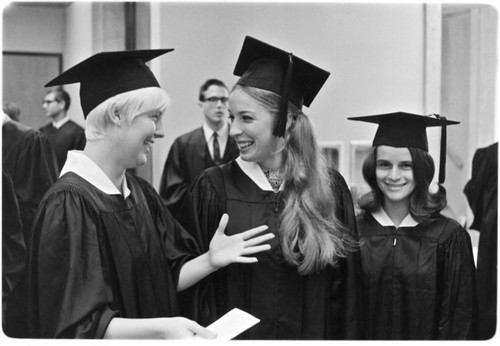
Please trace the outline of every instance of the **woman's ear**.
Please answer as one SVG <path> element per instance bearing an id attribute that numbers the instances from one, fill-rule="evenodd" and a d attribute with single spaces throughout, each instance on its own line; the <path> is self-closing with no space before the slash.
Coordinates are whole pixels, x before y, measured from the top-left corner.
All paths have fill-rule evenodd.
<path id="1" fill-rule="evenodd" d="M 123 119 L 123 117 L 122 117 L 117 109 L 114 109 L 112 115 L 110 117 L 112 122 L 118 126 L 121 126 L 121 123 Z"/>

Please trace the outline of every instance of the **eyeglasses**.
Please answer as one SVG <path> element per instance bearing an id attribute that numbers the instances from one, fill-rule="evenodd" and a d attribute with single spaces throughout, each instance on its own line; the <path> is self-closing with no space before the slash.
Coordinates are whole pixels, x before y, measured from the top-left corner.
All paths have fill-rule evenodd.
<path id="1" fill-rule="evenodd" d="M 222 104 L 227 104 L 228 100 L 228 98 L 226 97 L 209 97 L 204 100 L 205 102 L 209 102 L 211 104 L 217 104 L 219 100 Z"/>

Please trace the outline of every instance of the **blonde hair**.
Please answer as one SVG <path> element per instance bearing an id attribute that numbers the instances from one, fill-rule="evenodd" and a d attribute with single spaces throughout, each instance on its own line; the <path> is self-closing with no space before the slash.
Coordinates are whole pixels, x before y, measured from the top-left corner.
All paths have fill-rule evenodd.
<path id="1" fill-rule="evenodd" d="M 323 269 L 328 266 L 335 266 L 340 258 L 346 257 L 355 248 L 355 243 L 345 227 L 336 216 L 335 191 L 326 161 L 318 146 L 311 122 L 306 115 L 290 102 L 288 108 L 288 126 L 284 137 L 285 145 L 283 151 L 285 159 L 284 172 L 285 184 L 284 188 L 285 206 L 280 218 L 280 223 L 278 232 L 283 255 L 286 261 L 292 265 L 296 266 L 300 274 L 311 274 Z M 260 89 L 239 85 L 235 86 L 260 103 L 274 115 L 276 120 L 280 102 L 280 96 L 274 93 Z"/>
<path id="2" fill-rule="evenodd" d="M 87 141 L 92 141 L 101 139 L 105 137 L 107 128 L 112 124 L 112 116 L 118 114 L 126 117 L 130 124 L 136 116 L 150 112 L 158 112 L 163 113 L 170 103 L 170 99 L 165 91 L 158 87 L 147 87 L 126 92 L 116 95 L 106 100 L 93 109 L 87 116 L 85 133 Z"/>

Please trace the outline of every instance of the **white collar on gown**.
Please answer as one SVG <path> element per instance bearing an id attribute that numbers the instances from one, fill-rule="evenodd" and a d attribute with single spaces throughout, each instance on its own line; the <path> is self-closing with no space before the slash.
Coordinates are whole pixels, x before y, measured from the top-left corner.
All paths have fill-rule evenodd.
<path id="1" fill-rule="evenodd" d="M 60 173 L 60 177 L 68 172 L 72 172 L 78 175 L 103 192 L 109 195 L 115 195 L 119 194 L 127 198 L 131 193 L 128 187 L 125 175 L 122 184 L 122 188 L 123 194 L 112 182 L 102 169 L 91 159 L 82 152 L 84 151 L 72 150 L 67 153 L 67 159 Z"/>
<path id="2" fill-rule="evenodd" d="M 242 170 L 261 190 L 268 191 L 273 191 L 272 187 L 261 168 L 257 163 L 245 161 L 239 156 L 236 160 L 236 162 Z M 284 187 L 284 182 L 280 185 L 279 191 L 282 191 Z"/>
<path id="3" fill-rule="evenodd" d="M 414 227 L 418 225 L 418 221 L 414 220 L 410 213 L 404 218 L 400 225 L 396 227 L 393 222 L 390 218 L 385 211 L 383 207 L 381 207 L 376 211 L 371 214 L 380 225 L 385 227 L 388 226 L 393 226 L 397 228 L 402 227 Z"/>

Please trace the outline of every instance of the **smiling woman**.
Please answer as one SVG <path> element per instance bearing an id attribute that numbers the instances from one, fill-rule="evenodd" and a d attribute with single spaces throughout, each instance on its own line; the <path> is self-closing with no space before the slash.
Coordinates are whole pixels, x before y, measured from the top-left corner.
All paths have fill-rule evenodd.
<path id="1" fill-rule="evenodd" d="M 230 134 L 238 144 L 240 157 L 229 163 L 205 170 L 191 186 L 188 197 L 190 213 L 186 215 L 188 227 L 202 249 L 208 249 L 213 227 L 221 215 L 229 213 L 228 234 L 238 234 L 241 230 L 265 222 L 276 237 L 271 243 L 271 251 L 257 255 L 260 262 L 253 266 L 231 265 L 209 279 L 212 289 L 205 293 L 199 309 L 200 318 L 209 323 L 235 307 L 252 312 L 261 322 L 241 335 L 240 339 L 303 339 L 359 339 L 363 336 L 359 278 L 361 273 L 358 253 L 355 249 L 357 237 L 352 199 L 343 177 L 334 169 L 329 169 L 319 148 L 311 121 L 302 110 L 303 105 L 309 106 L 330 74 L 292 54 L 248 36 L 246 36 L 234 73 L 240 77 L 229 96 L 229 108 L 231 123 Z"/>
<path id="2" fill-rule="evenodd" d="M 445 171 L 441 171 L 438 191 L 432 194 L 429 189 L 434 173 L 434 161 L 428 153 L 426 126 L 445 126 L 458 123 L 444 119 L 399 112 L 348 119 L 380 124 L 372 144 L 374 148 L 363 163 L 363 176 L 372 190 L 360 198 L 359 203 L 364 212 L 357 216 L 358 229 L 360 234 L 364 297 L 367 304 L 368 328 L 368 338 L 373 339 L 411 340 L 420 339 L 471 339 L 476 337 L 476 317 L 475 270 L 469 234 L 455 221 L 439 214 L 446 205 L 446 191 L 442 185 Z M 445 167 L 441 162 L 440 169 Z"/>
<path id="3" fill-rule="evenodd" d="M 197 292 L 195 284 L 206 276 L 231 263 L 254 263 L 257 259 L 252 255 L 270 248 L 265 242 L 273 238 L 272 234 L 258 235 L 268 227 L 257 227 L 234 236 L 224 235 L 228 215 L 222 215 L 207 252 L 201 252 L 190 235 L 181 227 L 165 209 L 160 197 L 149 183 L 127 170 L 145 164 L 155 139 L 164 136 L 162 118 L 168 103 L 168 98 L 145 63 L 172 50 L 157 50 L 129 51 L 99 53 L 70 68 L 48 84 L 80 83 L 81 104 L 86 118 L 89 138 L 83 151 L 70 151 L 59 180 L 52 187 L 41 202 L 33 226 L 33 244 L 29 267 L 30 307 L 30 337 L 50 338 L 192 338 L 196 335 L 205 338 L 214 338 L 215 334 L 192 321 L 180 316 L 188 313 L 191 305 L 197 306 L 197 301 L 179 305 L 177 292 L 189 288 Z"/>

